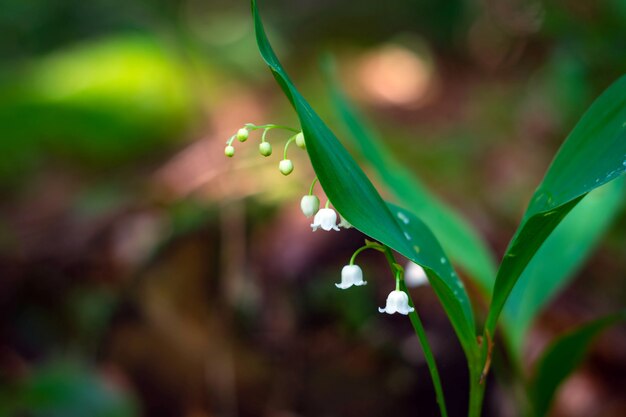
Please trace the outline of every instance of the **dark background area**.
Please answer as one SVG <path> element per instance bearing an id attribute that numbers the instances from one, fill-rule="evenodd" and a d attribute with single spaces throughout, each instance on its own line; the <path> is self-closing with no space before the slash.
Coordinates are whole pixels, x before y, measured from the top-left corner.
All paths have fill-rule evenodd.
<path id="1" fill-rule="evenodd" d="M 289 152 L 297 169 L 286 179 L 277 170 L 284 134 L 271 133 L 275 153 L 266 160 L 257 155 L 256 137 L 238 146 L 235 159 L 223 157 L 224 142 L 246 122 L 296 125 L 296 118 L 257 53 L 247 1 L 3 0 L 0 17 L 0 416 L 272 416 L 336 416 L 439 415 L 425 362 L 408 320 L 376 312 L 394 283 L 380 255 L 365 253 L 359 257 L 369 285 L 344 292 L 332 285 L 364 236 L 354 230 L 313 234 L 298 206 L 314 175 L 304 152 L 292 147 Z M 331 108 L 319 68 L 320 53 L 330 51 L 335 56 L 345 87 L 397 156 L 482 233 L 498 258 L 504 252 L 528 201 L 560 144 L 594 98 L 626 70 L 626 1 L 395 1 L 267 0 L 259 3 L 272 43 L 300 89 L 341 138 L 342 130 Z M 525 349 L 529 364 L 554 336 L 577 324 L 623 308 L 626 297 L 626 215 L 624 210 L 587 265 L 538 319 Z M 621 327 L 606 332 L 593 347 L 583 367 L 560 389 L 553 416 L 617 417 L 626 414 L 626 334 Z M 438 360 L 451 416 L 463 416 L 467 401 L 467 372 L 463 354 L 432 290 L 423 286 L 412 293 Z M 515 416 L 518 410 L 492 374 L 484 416 Z"/>

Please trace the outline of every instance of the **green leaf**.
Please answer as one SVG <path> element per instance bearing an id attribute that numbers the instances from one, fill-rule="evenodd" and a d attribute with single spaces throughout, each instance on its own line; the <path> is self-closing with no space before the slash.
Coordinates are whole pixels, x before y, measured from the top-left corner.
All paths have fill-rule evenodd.
<path id="1" fill-rule="evenodd" d="M 626 77 L 622 77 L 612 85 L 597 99 L 583 116 L 560 149 L 533 197 L 520 226 L 509 245 L 498 272 L 486 326 L 486 332 L 493 336 L 498 318 L 510 293 L 518 279 L 543 243 L 562 220 L 589 192 L 618 177 L 626 170 Z"/>
<path id="2" fill-rule="evenodd" d="M 569 280 L 586 260 L 602 236 L 608 229 L 623 206 L 626 178 L 622 177 L 591 192 L 569 214 L 556 228 L 537 252 L 520 277 L 506 303 L 503 315 L 503 326 L 511 347 L 519 354 L 523 346 L 524 336 L 538 313 Z"/>
<path id="3" fill-rule="evenodd" d="M 589 346 L 597 335 L 609 326 L 617 322 L 626 320 L 626 310 L 622 312 L 590 322 L 566 334 L 555 341 L 548 347 L 537 364 L 535 376 L 529 387 L 529 396 L 536 416 L 544 416 L 548 413 L 554 394 L 561 383 L 571 374 L 584 358 Z"/>
<path id="4" fill-rule="evenodd" d="M 492 254 L 472 226 L 429 191 L 413 173 L 401 165 L 372 130 L 367 127 L 363 119 L 348 101 L 338 84 L 332 70 L 332 62 L 328 58 L 323 64 L 330 88 L 333 104 L 350 134 L 349 136 L 358 147 L 365 159 L 374 166 L 378 175 L 399 202 L 408 207 L 429 225 L 447 253 L 456 262 L 473 277 L 485 294 L 490 294 L 494 283 L 496 268 Z"/>
<path id="5" fill-rule="evenodd" d="M 452 325 L 468 357 L 476 363 L 477 346 L 475 334 L 475 323 L 467 292 L 458 284 L 460 280 L 453 270 L 443 250 L 430 230 L 412 214 L 404 210 L 399 214 L 399 209 L 394 206 L 388 207 L 369 180 L 354 160 L 295 87 L 280 64 L 267 39 L 257 10 L 256 1 L 251 0 L 258 46 L 262 56 L 297 113 L 306 141 L 307 149 L 312 165 L 325 192 L 339 213 L 357 229 L 374 239 L 379 241 L 424 267 L 431 281 L 433 287 L 450 319 Z"/>

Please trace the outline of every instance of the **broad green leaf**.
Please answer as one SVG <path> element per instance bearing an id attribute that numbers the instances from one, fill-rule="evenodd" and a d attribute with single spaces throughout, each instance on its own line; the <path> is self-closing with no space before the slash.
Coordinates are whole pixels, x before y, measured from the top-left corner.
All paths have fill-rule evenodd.
<path id="1" fill-rule="evenodd" d="M 559 386 L 576 368 L 582 361 L 588 348 L 596 336 L 609 326 L 617 322 L 626 320 L 626 310 L 620 313 L 602 318 L 586 324 L 566 334 L 555 341 L 548 347 L 537 364 L 535 376 L 529 387 L 529 396 L 536 416 L 544 416 L 548 413 L 554 394 Z"/>
<path id="2" fill-rule="evenodd" d="M 450 319 L 468 358 L 475 361 L 477 349 L 474 318 L 466 290 L 458 285 L 459 280 L 437 240 L 427 227 L 413 215 L 405 210 L 400 214 L 395 206 L 390 209 L 352 157 L 293 85 L 274 53 L 265 34 L 255 1 L 251 0 L 258 46 L 262 56 L 297 113 L 306 141 L 307 149 L 312 165 L 325 192 L 339 213 L 357 229 L 374 239 L 379 241 L 424 267 L 428 274 L 434 289 Z"/>
<path id="3" fill-rule="evenodd" d="M 612 85 L 597 99 L 583 116 L 560 149 L 533 197 L 520 226 L 509 245 L 497 274 L 492 301 L 486 324 L 486 332 L 493 336 L 498 318 L 511 291 L 522 273 L 538 250 L 550 234 L 565 217 L 589 192 L 618 177 L 626 170 L 626 77 L 622 77 Z"/>
<path id="4" fill-rule="evenodd" d="M 337 111 L 350 134 L 349 136 L 358 147 L 367 161 L 372 164 L 379 176 L 398 201 L 410 208 L 413 212 L 427 223 L 452 259 L 470 274 L 480 286 L 484 293 L 490 294 L 493 287 L 496 269 L 493 257 L 480 237 L 465 220 L 429 191 L 411 171 L 402 166 L 371 129 L 367 127 L 363 119 L 351 105 L 341 90 L 331 68 L 331 60 L 326 60 L 324 67 L 331 90 L 332 100 Z"/>
<path id="5" fill-rule="evenodd" d="M 520 277 L 506 303 L 503 315 L 503 326 L 512 348 L 519 353 L 523 347 L 524 336 L 538 313 L 569 280 L 586 260 L 602 236 L 608 229 L 623 205 L 626 178 L 622 177 L 603 186 L 589 193 L 554 230 L 537 252 Z"/>

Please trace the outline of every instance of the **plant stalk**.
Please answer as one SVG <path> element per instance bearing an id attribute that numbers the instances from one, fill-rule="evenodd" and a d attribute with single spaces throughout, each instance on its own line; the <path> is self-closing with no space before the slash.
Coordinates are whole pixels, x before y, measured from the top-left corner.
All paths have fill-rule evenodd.
<path id="1" fill-rule="evenodd" d="M 416 309 L 412 312 L 408 314 L 415 333 L 418 338 L 422 348 L 424 355 L 431 377 L 433 385 L 435 390 L 436 398 L 440 411 L 441 417 L 448 417 L 443 390 L 436 362 L 427 338 L 425 330 Z M 385 255 L 390 266 L 395 274 L 398 268 L 393 254 L 389 248 L 385 245 Z M 410 305 L 415 309 L 414 303 L 410 294 L 407 289 L 403 278 L 400 282 L 400 287 L 408 296 Z"/>

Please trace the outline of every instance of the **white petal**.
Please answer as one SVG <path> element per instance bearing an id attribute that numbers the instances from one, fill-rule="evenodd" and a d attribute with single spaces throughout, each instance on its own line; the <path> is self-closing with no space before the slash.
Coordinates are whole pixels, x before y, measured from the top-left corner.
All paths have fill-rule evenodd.
<path id="1" fill-rule="evenodd" d="M 407 305 L 400 309 L 398 309 L 398 312 L 402 314 L 407 315 L 415 310 L 414 309 L 414 308 Z"/>
<path id="2" fill-rule="evenodd" d="M 337 288 L 344 289 L 350 288 L 353 284 L 349 283 L 345 283 L 343 282 L 341 283 L 335 283 L 335 285 Z"/>

